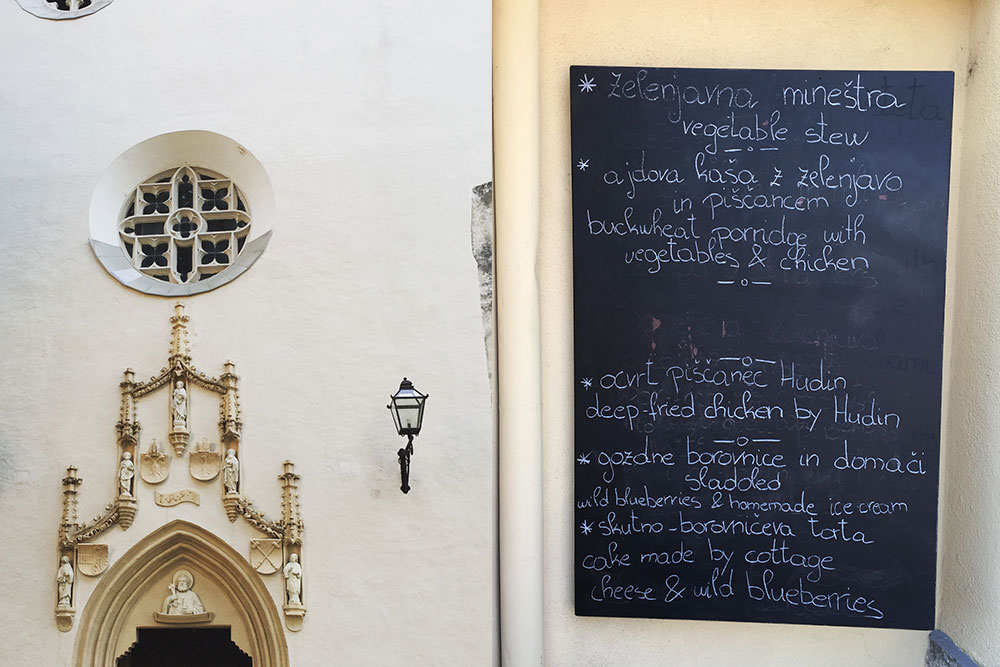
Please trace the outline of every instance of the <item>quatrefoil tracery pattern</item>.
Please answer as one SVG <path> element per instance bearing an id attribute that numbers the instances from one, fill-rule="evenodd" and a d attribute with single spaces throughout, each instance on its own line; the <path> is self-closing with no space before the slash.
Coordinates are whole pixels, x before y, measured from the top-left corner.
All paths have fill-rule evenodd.
<path id="1" fill-rule="evenodd" d="M 231 180 L 215 172 L 201 168 L 185 166 L 158 174 L 138 185 L 125 202 L 119 226 L 119 235 L 122 248 L 134 267 L 145 275 L 170 283 L 189 284 L 206 279 L 228 268 L 242 251 L 249 234 L 251 221 L 246 198 Z"/>
<path id="2" fill-rule="evenodd" d="M 89 7 L 91 4 L 91 0 L 44 0 L 49 4 L 53 6 L 60 11 L 75 11 Z"/>

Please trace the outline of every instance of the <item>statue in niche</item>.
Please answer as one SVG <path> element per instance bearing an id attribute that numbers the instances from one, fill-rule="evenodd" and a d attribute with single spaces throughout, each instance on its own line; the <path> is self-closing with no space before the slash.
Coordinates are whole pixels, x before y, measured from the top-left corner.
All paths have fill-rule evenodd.
<path id="1" fill-rule="evenodd" d="M 289 561 L 284 567 L 283 571 L 288 599 L 288 604 L 293 605 L 301 605 L 301 580 L 302 570 L 301 566 L 298 562 L 298 554 L 292 553 L 289 557 Z"/>
<path id="2" fill-rule="evenodd" d="M 173 391 L 171 404 L 172 410 L 172 425 L 175 430 L 187 430 L 187 394 L 182 381 L 178 380 Z"/>
<path id="3" fill-rule="evenodd" d="M 240 473 L 239 468 L 239 461 L 236 456 L 235 450 L 231 448 L 227 450 L 227 452 L 224 463 L 224 484 L 226 493 L 237 493 Z"/>
<path id="4" fill-rule="evenodd" d="M 64 555 L 61 559 L 56 578 L 58 591 L 58 597 L 57 606 L 67 608 L 71 606 L 72 592 L 72 587 L 74 579 L 74 572 L 73 567 L 68 557 Z"/>
<path id="5" fill-rule="evenodd" d="M 119 479 L 120 495 L 132 497 L 132 482 L 134 475 L 134 464 L 132 461 L 132 456 L 130 452 L 126 451 L 122 456 L 119 468 Z"/>
<path id="6" fill-rule="evenodd" d="M 193 575 L 188 571 L 183 569 L 176 572 L 169 587 L 170 594 L 164 601 L 162 608 L 162 613 L 168 615 L 201 614 L 206 611 L 197 593 L 193 591 L 194 580 Z"/>

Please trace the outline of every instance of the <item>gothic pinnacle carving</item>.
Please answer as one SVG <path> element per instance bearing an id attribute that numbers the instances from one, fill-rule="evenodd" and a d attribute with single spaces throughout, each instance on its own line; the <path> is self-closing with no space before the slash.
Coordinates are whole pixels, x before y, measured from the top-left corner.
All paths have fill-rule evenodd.
<path id="1" fill-rule="evenodd" d="M 76 532 L 78 525 L 78 501 L 77 496 L 79 487 L 84 480 L 76 475 L 78 471 L 75 466 L 69 466 L 66 476 L 62 481 L 64 489 L 62 520 L 59 531 L 59 539 L 60 545 L 68 545 L 70 536 Z"/>
<path id="2" fill-rule="evenodd" d="M 238 382 L 239 378 L 235 373 L 235 366 L 232 361 L 227 360 L 224 365 L 225 372 L 219 379 L 226 389 L 221 410 L 220 428 L 223 432 L 223 441 L 227 447 L 234 440 L 238 441 L 240 437 L 242 428 L 238 392 Z"/>
<path id="3" fill-rule="evenodd" d="M 178 363 L 191 364 L 190 346 L 187 334 L 186 324 L 189 320 L 188 316 L 184 314 L 184 305 L 178 302 L 175 306 L 175 314 L 169 319 L 172 325 L 172 329 L 169 360 L 172 367 L 177 367 Z"/>
<path id="4" fill-rule="evenodd" d="M 120 385 L 122 395 L 119 421 L 116 425 L 119 445 L 123 447 L 130 443 L 133 447 L 138 441 L 139 433 L 139 425 L 137 420 L 134 395 L 135 383 L 134 371 L 129 368 L 124 371 L 124 378 Z"/>
<path id="5" fill-rule="evenodd" d="M 283 465 L 283 473 L 278 478 L 282 485 L 282 522 L 284 526 L 284 534 L 283 538 L 286 544 L 301 545 L 302 541 L 303 524 L 299 512 L 299 501 L 297 487 L 300 476 L 294 473 L 294 464 L 289 460 L 284 460 Z"/>

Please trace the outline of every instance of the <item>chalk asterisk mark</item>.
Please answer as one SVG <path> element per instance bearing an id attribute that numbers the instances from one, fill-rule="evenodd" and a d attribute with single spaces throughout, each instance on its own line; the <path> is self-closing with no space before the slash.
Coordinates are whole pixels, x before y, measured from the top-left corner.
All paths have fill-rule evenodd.
<path id="1" fill-rule="evenodd" d="M 586 171 L 589 166 L 589 159 L 585 160 L 584 159 L 580 159 L 577 164 L 577 168 L 581 171 Z"/>
<path id="2" fill-rule="evenodd" d="M 593 525 L 586 520 L 584 520 L 580 527 L 584 535 L 588 535 L 592 532 Z"/>
<path id="3" fill-rule="evenodd" d="M 590 464 L 590 460 L 591 452 L 587 452 L 586 454 L 581 454 L 576 460 L 578 464 L 585 465 Z"/>
<path id="4" fill-rule="evenodd" d="M 581 381 L 581 386 L 582 384 L 583 388 L 589 390 L 592 386 L 593 379 L 591 378 L 583 378 Z"/>
<path id="5" fill-rule="evenodd" d="M 580 80 L 578 86 L 581 92 L 585 93 L 589 93 L 596 89 L 596 84 L 594 78 L 584 75 Z"/>

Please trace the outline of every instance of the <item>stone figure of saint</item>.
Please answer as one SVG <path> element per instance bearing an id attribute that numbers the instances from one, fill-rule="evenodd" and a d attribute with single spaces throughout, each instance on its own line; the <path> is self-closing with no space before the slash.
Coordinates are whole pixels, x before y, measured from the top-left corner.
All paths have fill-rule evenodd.
<path id="1" fill-rule="evenodd" d="M 132 496 L 132 480 L 134 476 L 134 465 L 131 453 L 126 451 L 123 455 L 120 463 L 119 472 L 119 477 L 120 495 L 127 496 Z"/>
<path id="2" fill-rule="evenodd" d="M 301 605 L 301 580 L 302 570 L 301 566 L 298 562 L 298 555 L 294 553 L 289 556 L 289 561 L 285 566 L 283 571 L 288 599 L 288 604 L 295 605 Z"/>
<path id="3" fill-rule="evenodd" d="M 239 461 L 236 456 L 235 450 L 230 448 L 227 452 L 224 462 L 224 484 L 226 493 L 237 493 L 240 473 L 239 466 Z"/>
<path id="4" fill-rule="evenodd" d="M 204 606 L 197 593 L 193 592 L 194 576 L 188 571 L 183 569 L 176 572 L 169 587 L 170 593 L 164 601 L 162 608 L 162 613 L 170 615 L 191 614 L 198 614 L 206 612 Z"/>
<path id="5" fill-rule="evenodd" d="M 182 381 L 177 381 L 173 391 L 171 404 L 172 406 L 172 420 L 173 428 L 182 430 L 187 428 L 187 394 Z"/>
<path id="6" fill-rule="evenodd" d="M 58 592 L 57 607 L 70 607 L 72 595 L 72 586 L 74 579 L 74 572 L 72 564 L 67 556 L 62 556 L 56 577 Z"/>

